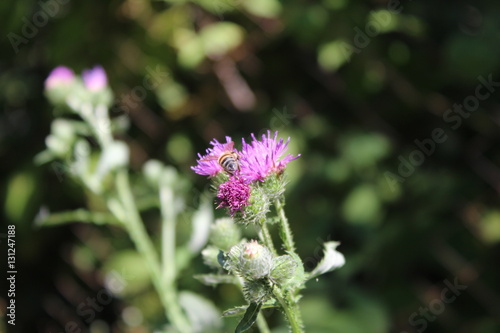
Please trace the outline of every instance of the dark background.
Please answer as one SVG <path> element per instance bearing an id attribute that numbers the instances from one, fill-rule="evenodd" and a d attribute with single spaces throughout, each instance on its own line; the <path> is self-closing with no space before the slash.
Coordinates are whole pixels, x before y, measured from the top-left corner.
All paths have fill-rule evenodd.
<path id="1" fill-rule="evenodd" d="M 146 160 L 153 157 L 177 168 L 199 190 L 208 182 L 188 169 L 212 139 L 231 135 L 236 141 L 269 128 L 292 138 L 290 152 L 303 156 L 290 165 L 286 207 L 299 251 L 309 270 L 321 257 L 321 242 L 338 239 L 348 262 L 345 267 L 309 283 L 301 304 L 307 332 L 500 332 L 500 307 L 499 272 L 500 210 L 497 197 L 500 190 L 500 110 L 498 85 L 465 116 L 449 113 L 454 104 L 473 103 L 480 76 L 500 83 L 500 4 L 496 1 L 407 1 L 403 2 L 330 0 L 314 1 L 234 1 L 214 0 L 183 2 L 134 0 L 124 1 L 49 1 L 51 7 L 40 2 L 19 0 L 0 3 L 0 44 L 0 193 L 3 236 L 9 224 L 16 224 L 17 283 L 16 288 L 16 332 L 64 332 L 66 322 L 75 321 L 84 332 L 151 332 L 164 322 L 156 295 L 136 266 L 131 241 L 122 230 L 78 223 L 38 229 L 33 222 L 42 206 L 54 212 L 93 205 L 93 199 L 68 177 L 58 177 L 52 165 L 35 166 L 33 157 L 43 149 L 55 114 L 43 94 L 43 81 L 54 67 L 65 64 L 78 72 L 99 63 L 105 68 L 116 97 L 115 114 L 129 114 L 132 128 L 122 138 L 131 147 L 131 172 L 138 171 Z M 130 290 L 103 307 L 89 323 L 74 310 L 89 297 L 95 297 L 103 289 L 106 273 L 117 265 L 119 255 L 130 274 Z M 204 287 L 191 276 L 206 270 L 199 260 L 184 273 L 179 285 L 211 298 L 221 309 L 244 302 L 236 289 L 221 287 L 215 289 Z M 447 303 L 440 302 L 444 288 L 455 283 L 468 287 Z M 144 89 L 144 79 L 155 69 L 163 74 L 156 89 Z M 281 313 L 269 315 L 276 332 L 284 332 Z M 430 140 L 435 129 L 442 129 L 447 140 L 437 143 Z M 3 313 L 7 298 L 2 290 L 0 302 Z M 5 238 L 0 239 L 3 254 L 7 252 Z M 425 150 L 414 143 L 426 141 Z M 228 319 L 227 333 L 235 322 Z"/>

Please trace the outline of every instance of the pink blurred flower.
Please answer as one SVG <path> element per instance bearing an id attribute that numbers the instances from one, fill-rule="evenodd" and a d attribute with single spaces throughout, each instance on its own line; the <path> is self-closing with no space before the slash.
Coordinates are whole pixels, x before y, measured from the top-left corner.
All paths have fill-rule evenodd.
<path id="1" fill-rule="evenodd" d="M 85 70 L 82 73 L 82 77 L 84 84 L 88 90 L 93 91 L 99 91 L 104 89 L 107 85 L 107 78 L 106 73 L 101 66 L 95 66 L 94 68 Z"/>
<path id="2" fill-rule="evenodd" d="M 58 87 L 64 87 L 72 83 L 75 79 L 75 75 L 73 71 L 69 68 L 64 66 L 58 66 L 51 71 L 49 75 L 45 81 L 45 89 L 50 89 Z"/>

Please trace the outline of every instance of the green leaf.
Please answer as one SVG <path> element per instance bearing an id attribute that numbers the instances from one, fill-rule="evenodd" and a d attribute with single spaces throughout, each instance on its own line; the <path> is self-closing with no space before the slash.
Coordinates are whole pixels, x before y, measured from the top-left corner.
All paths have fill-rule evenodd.
<path id="1" fill-rule="evenodd" d="M 252 302 L 248 307 L 246 311 L 244 316 L 236 328 L 235 333 L 238 333 L 243 332 L 248 329 L 253 325 L 256 320 L 260 310 L 262 303 L 256 303 Z"/>
<path id="2" fill-rule="evenodd" d="M 306 279 L 306 275 L 302 261 L 298 255 L 292 252 L 288 252 L 288 254 L 297 264 L 296 269 L 292 277 L 289 281 L 286 282 L 286 287 L 289 288 L 303 288 L 304 286 L 304 282 Z"/>
<path id="3" fill-rule="evenodd" d="M 247 306 L 238 306 L 227 310 L 223 312 L 222 316 L 225 317 L 233 317 L 243 315 L 247 309 Z M 261 309 L 275 308 L 279 308 L 280 307 L 279 303 L 277 303 L 273 301 L 272 303 L 268 302 L 263 304 L 261 307 Z"/>
<path id="4" fill-rule="evenodd" d="M 242 43 L 245 34 L 243 28 L 236 24 L 229 22 L 218 22 L 205 26 L 200 32 L 199 37 L 202 43 L 204 51 L 207 56 L 220 56 L 235 48 Z"/>
<path id="5" fill-rule="evenodd" d="M 220 250 L 217 258 L 219 263 L 222 268 L 224 268 L 225 265 L 227 260 L 226 257 L 225 253 L 221 250 Z"/>
<path id="6" fill-rule="evenodd" d="M 103 150 L 100 156 L 96 172 L 99 178 L 99 179 L 103 179 L 105 175 L 109 173 L 110 171 L 125 167 L 129 164 L 129 150 L 128 146 L 124 143 L 120 141 L 115 141 L 106 146 Z"/>
<path id="7" fill-rule="evenodd" d="M 238 282 L 236 277 L 232 275 L 212 274 L 198 274 L 200 275 L 195 275 L 194 278 L 198 280 L 204 284 L 210 286 L 214 286 L 218 284 L 237 284 L 237 281 Z"/>
<path id="8" fill-rule="evenodd" d="M 279 1 L 275 0 L 254 0 L 250 1 L 245 1 L 242 3 L 246 10 L 255 15 L 266 18 L 274 18 L 278 16 L 282 10 L 282 7 Z"/>
<path id="9" fill-rule="evenodd" d="M 53 226 L 76 222 L 82 222 L 93 223 L 97 225 L 118 225 L 121 223 L 110 214 L 101 212 L 93 212 L 83 209 L 79 209 L 71 211 L 67 211 L 56 213 L 50 214 L 42 209 L 41 209 L 36 219 L 35 220 L 35 224 L 39 226 Z"/>
<path id="10" fill-rule="evenodd" d="M 248 307 L 246 306 L 238 306 L 224 311 L 222 314 L 223 317 L 232 317 L 242 315 L 244 314 Z"/>

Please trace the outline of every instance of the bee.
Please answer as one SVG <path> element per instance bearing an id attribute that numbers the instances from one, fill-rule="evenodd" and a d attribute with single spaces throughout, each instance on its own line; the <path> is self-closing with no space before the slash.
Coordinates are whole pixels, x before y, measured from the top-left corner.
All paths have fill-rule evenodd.
<path id="1" fill-rule="evenodd" d="M 219 156 L 208 156 L 200 161 L 206 161 L 217 160 L 218 164 L 224 169 L 224 171 L 233 176 L 235 172 L 240 170 L 239 160 L 240 158 L 239 154 L 233 150 L 234 142 L 227 143 L 226 150 Z"/>

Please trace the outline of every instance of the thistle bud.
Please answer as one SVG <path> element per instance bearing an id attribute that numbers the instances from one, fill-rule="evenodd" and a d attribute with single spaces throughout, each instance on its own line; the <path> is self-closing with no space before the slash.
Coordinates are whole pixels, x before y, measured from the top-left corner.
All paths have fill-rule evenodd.
<path id="1" fill-rule="evenodd" d="M 285 285 L 294 277 L 299 265 L 299 263 L 293 259 L 291 255 L 283 255 L 273 259 L 273 267 L 271 273 L 271 277 L 274 282 L 281 286 Z"/>
<path id="2" fill-rule="evenodd" d="M 94 68 L 85 70 L 82 73 L 82 79 L 85 87 L 87 91 L 88 97 L 95 105 L 103 105 L 110 106 L 112 102 L 112 93 L 108 86 L 108 82 L 106 73 L 101 66 L 95 66 Z"/>
<path id="3" fill-rule="evenodd" d="M 101 66 L 95 66 L 94 68 L 85 70 L 82 73 L 82 77 L 85 87 L 90 91 L 97 92 L 103 90 L 107 87 L 107 78 L 106 74 L 104 70 Z"/>
<path id="4" fill-rule="evenodd" d="M 201 253 L 203 260 L 204 264 L 210 267 L 215 268 L 221 268 L 221 264 L 219 262 L 219 257 L 220 249 L 214 246 L 209 245 L 204 249 L 203 249 Z"/>
<path id="5" fill-rule="evenodd" d="M 270 205 L 270 201 L 264 192 L 263 187 L 259 184 L 253 184 L 252 186 L 251 195 L 249 199 L 249 204 L 245 208 L 243 212 L 239 212 L 233 216 L 236 223 L 249 224 L 262 223 L 266 218 L 266 214 L 268 213 Z"/>
<path id="6" fill-rule="evenodd" d="M 222 218 L 216 220 L 214 224 L 211 226 L 210 237 L 210 243 L 222 250 L 227 251 L 234 245 L 239 243 L 242 238 L 241 231 L 230 218 Z"/>
<path id="7" fill-rule="evenodd" d="M 75 84 L 77 80 L 73 71 L 65 66 L 59 66 L 51 71 L 44 84 L 47 97 L 54 105 L 60 105 L 65 103 L 68 97 L 72 91 Z"/>
<path id="8" fill-rule="evenodd" d="M 227 260 L 225 267 L 227 269 L 246 279 L 260 279 L 266 277 L 270 274 L 272 266 L 272 255 L 268 248 L 259 244 L 256 240 L 245 243 L 241 243 L 232 247 L 228 253 Z"/>
<path id="9" fill-rule="evenodd" d="M 287 183 L 286 174 L 282 173 L 274 173 L 267 177 L 266 179 L 262 184 L 263 191 L 270 200 L 273 201 L 280 198 L 283 194 L 285 190 L 285 187 Z"/>

